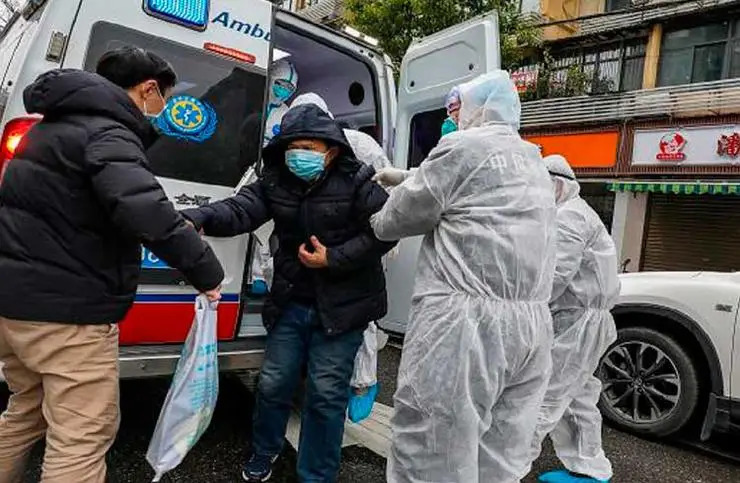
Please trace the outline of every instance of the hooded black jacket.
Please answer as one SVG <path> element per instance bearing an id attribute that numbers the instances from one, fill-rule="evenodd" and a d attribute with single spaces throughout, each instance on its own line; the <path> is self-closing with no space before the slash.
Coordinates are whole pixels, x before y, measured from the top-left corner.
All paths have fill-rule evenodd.
<path id="1" fill-rule="evenodd" d="M 44 119 L 24 137 L 14 159 L 10 161 L 0 188 L 0 316 L 22 320 L 88 324 L 119 322 L 133 303 L 139 278 L 142 242 L 170 265 L 181 270 L 197 289 L 203 291 L 215 288 L 223 280 L 223 270 L 211 249 L 175 210 L 147 165 L 145 150 L 156 137 L 152 127 L 124 90 L 95 74 L 74 70 L 56 70 L 42 75 L 23 92 L 26 111 L 44 115 Z"/>
<path id="2" fill-rule="evenodd" d="M 274 256 L 274 277 L 270 295 L 263 311 L 263 322 L 269 331 L 277 322 L 285 306 L 292 302 L 309 300 L 316 305 L 324 330 L 330 335 L 367 327 L 368 322 L 382 318 L 387 312 L 387 297 L 381 257 L 395 245 L 379 241 L 374 235 L 369 223 L 370 216 L 381 209 L 387 198 L 386 192 L 371 180 L 375 169 L 356 160 L 342 131 L 330 117 L 316 106 L 303 105 L 289 111 L 282 120 L 281 131 L 264 150 L 265 167 L 259 181 L 245 187 L 235 197 L 200 208 L 184 211 L 185 215 L 209 235 L 227 237 L 255 230 L 270 219 L 274 219 L 278 248 Z M 321 139 L 342 148 L 342 153 L 314 184 L 309 185 L 291 174 L 285 166 L 284 155 L 288 143 L 292 140 L 308 138 Z M 324 269 L 309 269 L 300 263 L 298 253 L 301 243 L 311 247 L 309 238 L 313 235 L 328 248 L 328 267 Z"/>

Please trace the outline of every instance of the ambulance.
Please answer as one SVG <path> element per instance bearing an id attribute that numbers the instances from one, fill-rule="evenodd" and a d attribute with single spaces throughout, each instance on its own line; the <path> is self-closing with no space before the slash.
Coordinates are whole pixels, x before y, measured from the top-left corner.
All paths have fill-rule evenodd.
<path id="1" fill-rule="evenodd" d="M 261 0 L 29 0 L 11 19 L 0 36 L 0 170 L 10 162 L 21 138 L 40 119 L 24 111 L 22 90 L 44 71 L 61 68 L 93 69 L 104 52 L 125 45 L 135 45 L 158 54 L 171 63 L 179 76 L 175 94 L 163 113 L 170 127 L 148 153 L 151 167 L 177 209 L 191 208 L 230 196 L 243 178 L 247 162 L 260 159 L 259 149 L 244 153 L 244 127 L 249 119 L 262 119 L 267 104 L 268 70 L 273 61 L 287 59 L 298 73 L 298 94 L 312 91 L 322 96 L 337 119 L 373 136 L 384 148 L 397 168 L 417 167 L 439 140 L 441 124 L 445 117 L 443 101 L 451 87 L 500 66 L 497 15 L 477 18 L 413 43 L 402 61 L 398 91 L 390 59 L 375 47 L 373 41 L 350 29 L 339 31 L 327 28 Z M 192 322 L 195 291 L 179 272 L 166 266 L 147 250 L 142 248 L 142 275 L 134 306 L 120 326 L 120 369 L 122 378 L 162 376 L 173 373 L 181 347 Z M 263 295 L 253 293 L 249 275 L 257 234 L 249 234 L 229 239 L 207 239 L 224 265 L 223 299 L 218 306 L 219 363 L 222 371 L 235 371 L 250 381 L 260 368 L 266 339 L 260 316 Z M 419 239 L 404 240 L 387 265 L 390 312 L 380 326 L 402 333 L 408 318 Z"/>

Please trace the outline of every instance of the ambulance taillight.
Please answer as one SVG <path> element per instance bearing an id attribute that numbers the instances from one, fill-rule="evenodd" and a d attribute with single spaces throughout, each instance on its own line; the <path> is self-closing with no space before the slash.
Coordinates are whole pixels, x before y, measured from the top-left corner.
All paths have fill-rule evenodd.
<path id="1" fill-rule="evenodd" d="M 40 118 L 34 117 L 23 117 L 11 120 L 7 123 L 0 139 L 0 182 L 1 182 L 8 163 L 14 156 L 19 145 L 24 137 L 33 126 L 40 121 Z"/>

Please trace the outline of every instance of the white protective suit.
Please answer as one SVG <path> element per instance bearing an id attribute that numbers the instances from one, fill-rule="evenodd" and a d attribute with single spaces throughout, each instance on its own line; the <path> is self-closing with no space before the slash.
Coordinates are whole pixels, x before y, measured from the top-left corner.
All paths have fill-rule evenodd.
<path id="1" fill-rule="evenodd" d="M 399 371 L 392 422 L 393 440 L 387 475 L 389 482 L 489 483 L 518 481 L 525 475 L 538 412 L 547 387 L 551 368 L 552 323 L 548 303 L 554 271 L 555 225 L 555 204 L 549 177 L 537 147 L 522 140 L 517 131 L 520 115 L 519 96 L 505 71 L 495 71 L 460 86 L 462 130 L 445 136 L 410 178 L 392 190 L 386 206 L 370 220 L 378 239 L 391 240 L 425 234 L 418 261 L 412 308 Z"/>
<path id="2" fill-rule="evenodd" d="M 267 108 L 267 114 L 264 134 L 263 139 L 263 148 L 278 133 L 282 119 L 289 109 L 287 103 L 296 92 L 298 88 L 298 75 L 294 65 L 286 60 L 279 60 L 273 64 L 270 70 L 269 100 Z"/>
<path id="3" fill-rule="evenodd" d="M 609 480 L 612 476 L 612 467 L 602 448 L 602 419 L 597 406 L 601 391 L 601 382 L 593 375 L 600 359 L 617 337 L 614 321 L 610 312 L 619 295 L 618 262 L 615 244 L 598 215 L 579 195 L 579 185 L 571 168 L 563 157 L 556 155 L 545 159 L 556 192 L 558 233 L 555 277 L 550 305 L 553 317 L 555 340 L 553 348 L 553 372 L 540 414 L 530 462 L 539 456 L 545 435 L 550 434 L 557 455 L 567 469 L 572 472 L 587 475 L 598 480 Z"/>
<path id="4" fill-rule="evenodd" d="M 284 59 L 274 62 L 270 70 L 269 98 L 266 121 L 263 137 L 263 147 L 267 145 L 272 138 L 279 133 L 282 119 L 289 109 L 287 102 L 297 91 L 298 74 L 293 64 Z M 273 269 L 269 244 L 265 236 L 257 236 L 258 242 L 255 246 L 256 252 L 252 262 L 252 271 L 251 275 L 252 281 L 262 280 L 269 286 L 271 285 Z M 253 166 L 237 188 L 238 191 L 245 182 L 252 182 L 257 178 Z"/>

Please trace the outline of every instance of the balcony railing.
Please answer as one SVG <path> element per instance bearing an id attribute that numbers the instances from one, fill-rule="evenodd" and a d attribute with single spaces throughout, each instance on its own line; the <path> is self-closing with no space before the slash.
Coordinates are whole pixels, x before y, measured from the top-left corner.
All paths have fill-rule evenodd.
<path id="1" fill-rule="evenodd" d="M 685 118 L 740 113 L 740 79 L 729 79 L 718 81 L 594 96 L 583 96 L 524 102 L 522 112 L 522 127 L 532 127 L 598 123 L 635 119 L 644 119 L 666 117 Z"/>

